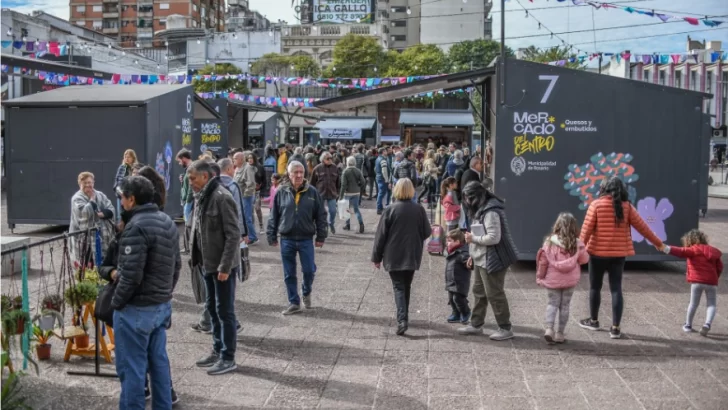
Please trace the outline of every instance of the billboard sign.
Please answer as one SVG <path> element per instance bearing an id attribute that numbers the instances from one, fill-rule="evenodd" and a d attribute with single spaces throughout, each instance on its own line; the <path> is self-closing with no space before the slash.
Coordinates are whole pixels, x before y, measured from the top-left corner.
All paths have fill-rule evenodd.
<path id="1" fill-rule="evenodd" d="M 313 0 L 313 23 L 318 24 L 368 23 L 373 23 L 374 19 L 374 13 L 373 0 Z"/>

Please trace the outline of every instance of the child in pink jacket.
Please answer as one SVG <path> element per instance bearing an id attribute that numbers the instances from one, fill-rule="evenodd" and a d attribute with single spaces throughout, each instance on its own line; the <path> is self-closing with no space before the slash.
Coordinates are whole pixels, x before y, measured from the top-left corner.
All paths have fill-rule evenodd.
<path id="1" fill-rule="evenodd" d="M 455 191 L 457 188 L 457 180 L 453 177 L 448 177 L 443 180 L 441 186 L 441 203 L 445 213 L 444 217 L 447 231 L 448 232 L 455 229 L 458 229 L 459 225 L 461 210 L 461 206 L 458 201 Z"/>
<path id="2" fill-rule="evenodd" d="M 584 244 L 579 238 L 579 231 L 578 222 L 571 213 L 561 213 L 554 224 L 551 235 L 546 238 L 543 246 L 537 253 L 537 284 L 546 288 L 548 292 L 548 305 L 546 311 L 546 329 L 544 337 L 549 344 L 565 342 L 564 331 L 569 319 L 570 302 L 575 288 L 580 279 L 581 271 L 580 265 L 585 264 L 590 260 Z M 554 326 L 558 312 L 559 319 L 558 329 L 554 334 Z"/>

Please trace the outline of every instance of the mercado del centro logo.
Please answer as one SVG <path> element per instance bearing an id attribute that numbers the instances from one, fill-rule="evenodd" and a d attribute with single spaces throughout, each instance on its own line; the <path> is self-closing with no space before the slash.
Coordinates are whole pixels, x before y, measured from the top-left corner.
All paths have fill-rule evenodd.
<path id="1" fill-rule="evenodd" d="M 557 119 L 547 112 L 515 112 L 513 117 L 514 145 L 514 156 L 510 163 L 512 172 L 518 177 L 526 171 L 547 171 L 556 166 L 556 162 L 544 158 L 544 154 L 552 151 L 557 143 L 554 134 L 557 129 Z M 523 157 L 528 154 L 528 159 Z"/>

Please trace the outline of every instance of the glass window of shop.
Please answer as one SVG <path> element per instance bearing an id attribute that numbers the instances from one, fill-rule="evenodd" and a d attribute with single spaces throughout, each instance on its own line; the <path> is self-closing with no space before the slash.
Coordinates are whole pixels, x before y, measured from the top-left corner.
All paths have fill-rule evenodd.
<path id="1" fill-rule="evenodd" d="M 308 145 L 315 146 L 319 142 L 320 138 L 320 131 L 311 127 L 304 127 L 303 130 L 304 139 L 303 144 Z"/>
<path id="2" fill-rule="evenodd" d="M 288 133 L 286 137 L 286 142 L 297 146 L 298 145 L 300 144 L 300 131 L 299 127 L 293 127 L 289 128 Z"/>

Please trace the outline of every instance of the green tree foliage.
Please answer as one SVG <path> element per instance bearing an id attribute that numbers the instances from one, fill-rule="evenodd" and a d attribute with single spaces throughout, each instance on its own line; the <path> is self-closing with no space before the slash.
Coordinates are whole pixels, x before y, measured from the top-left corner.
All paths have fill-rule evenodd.
<path id="1" fill-rule="evenodd" d="M 286 74 L 289 72 L 291 63 L 291 57 L 282 55 L 278 53 L 269 53 L 262 56 L 252 64 L 251 71 L 253 74 L 260 75 L 281 76 Z"/>
<path id="2" fill-rule="evenodd" d="M 446 72 L 448 67 L 448 62 L 446 54 L 437 46 L 432 44 L 419 44 L 404 50 L 401 54 L 395 53 L 392 57 L 396 56 L 393 61 L 387 72 L 386 76 L 406 76 L 427 75 L 440 74 Z"/>
<path id="3" fill-rule="evenodd" d="M 380 75 L 388 69 L 390 53 L 386 53 L 376 38 L 372 37 L 357 35 L 350 33 L 343 37 L 335 46 L 333 52 L 333 62 L 324 72 L 324 77 L 376 77 Z"/>
<path id="4" fill-rule="evenodd" d="M 290 57 L 289 58 L 290 66 L 292 69 L 292 75 L 299 77 L 312 77 L 314 78 L 319 76 L 321 72 L 320 66 L 311 56 L 307 55 L 295 55 Z"/>
<path id="5" fill-rule="evenodd" d="M 193 85 L 195 92 L 229 92 L 241 94 L 248 94 L 249 92 L 245 81 L 240 81 L 236 78 L 214 81 L 194 80 Z M 242 70 L 230 63 L 221 63 L 223 64 L 208 65 L 198 71 L 198 74 L 202 75 L 219 74 L 243 74 Z"/>
<path id="6" fill-rule="evenodd" d="M 569 48 L 557 46 L 545 49 L 538 49 L 533 46 L 531 46 L 524 50 L 524 60 L 543 63 L 563 60 L 567 60 L 565 67 L 575 69 L 583 69 L 586 64 L 578 62 L 578 59 L 573 62 L 568 62 L 568 59 L 572 57 L 576 57 L 576 54 L 570 52 Z"/>
<path id="7" fill-rule="evenodd" d="M 456 72 L 467 71 L 473 69 L 481 69 L 487 67 L 494 59 L 500 55 L 500 42 L 491 40 L 479 39 L 477 40 L 467 40 L 454 44 L 450 49 L 448 55 L 451 72 Z M 514 55 L 512 50 L 506 45 L 506 55 L 511 58 Z"/>

